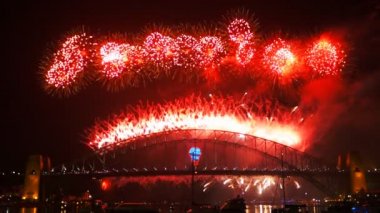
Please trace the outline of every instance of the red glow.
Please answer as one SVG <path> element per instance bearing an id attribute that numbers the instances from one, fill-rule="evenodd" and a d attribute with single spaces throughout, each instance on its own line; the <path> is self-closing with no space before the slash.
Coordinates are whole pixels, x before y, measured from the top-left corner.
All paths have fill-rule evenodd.
<path id="1" fill-rule="evenodd" d="M 279 107 L 272 111 L 277 113 L 268 118 L 265 112 L 259 112 L 251 110 L 247 105 L 237 102 L 229 98 L 218 98 L 214 97 L 210 100 L 208 100 L 191 96 L 187 98 L 178 100 L 161 105 L 140 106 L 129 112 L 120 115 L 109 121 L 99 123 L 94 127 L 89 136 L 89 145 L 95 148 L 101 148 L 104 146 L 144 135 L 148 135 L 154 133 L 179 129 L 200 129 L 221 130 L 253 135 L 259 137 L 275 141 L 286 145 L 295 147 L 301 144 L 301 136 L 298 127 L 298 119 L 292 119 L 290 112 L 282 112 Z M 259 107 L 261 103 L 251 103 Z M 244 114 L 239 110 L 244 109 Z"/>
<path id="2" fill-rule="evenodd" d="M 326 39 L 321 39 L 313 44 L 311 48 L 307 50 L 305 59 L 307 64 L 313 71 L 318 73 L 321 75 L 337 75 L 341 70 L 344 67 L 345 61 L 344 62 L 345 55 L 344 51 L 339 48 L 339 44 L 335 44 L 330 41 Z"/>
<path id="3" fill-rule="evenodd" d="M 297 61 L 297 58 L 292 51 L 290 45 L 289 45 L 284 41 L 282 39 L 278 38 L 264 48 L 263 61 L 263 63 L 264 67 L 275 73 L 282 75 L 285 75 L 292 71 L 292 69 Z"/>
<path id="4" fill-rule="evenodd" d="M 105 191 L 109 190 L 111 186 L 111 182 L 107 179 L 102 179 L 101 182 L 101 188 L 104 192 Z"/>

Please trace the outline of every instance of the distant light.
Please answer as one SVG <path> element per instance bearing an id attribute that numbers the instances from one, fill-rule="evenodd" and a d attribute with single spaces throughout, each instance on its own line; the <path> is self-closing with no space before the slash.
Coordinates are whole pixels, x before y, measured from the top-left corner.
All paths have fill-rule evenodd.
<path id="1" fill-rule="evenodd" d="M 198 147 L 191 147 L 189 151 L 190 156 L 192 161 L 199 161 L 200 159 L 201 153 L 201 149 Z"/>
<path id="2" fill-rule="evenodd" d="M 103 191 L 107 191 L 110 187 L 111 186 L 111 182 L 109 180 L 105 179 L 104 178 L 101 182 L 101 188 Z"/>

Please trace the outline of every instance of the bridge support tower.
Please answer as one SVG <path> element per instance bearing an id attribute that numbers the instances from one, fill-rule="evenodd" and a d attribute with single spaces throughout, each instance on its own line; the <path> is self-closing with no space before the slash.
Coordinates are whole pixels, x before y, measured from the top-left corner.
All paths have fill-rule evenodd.
<path id="1" fill-rule="evenodd" d="M 39 199 L 41 195 L 40 184 L 41 186 L 41 172 L 46 169 L 50 169 L 50 160 L 48 157 L 44 157 L 41 155 L 32 155 L 28 157 L 28 159 L 26 165 L 24 184 L 23 192 L 22 195 L 22 199 L 24 200 L 37 202 Z"/>

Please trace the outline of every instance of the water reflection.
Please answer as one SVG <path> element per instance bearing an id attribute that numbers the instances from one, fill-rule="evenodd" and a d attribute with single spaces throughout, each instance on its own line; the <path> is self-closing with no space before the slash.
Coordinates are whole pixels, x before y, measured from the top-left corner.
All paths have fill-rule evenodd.
<path id="1" fill-rule="evenodd" d="M 37 208 L 35 207 L 31 208 L 27 208 L 23 207 L 23 209 L 22 207 L 20 213 L 37 213 Z"/>
<path id="2" fill-rule="evenodd" d="M 63 208 L 58 209 L 50 208 L 46 207 L 46 208 L 39 209 L 35 207 L 12 208 L 1 208 L 0 206 L 0 212 L 9 213 L 38 213 L 36 212 L 43 213 L 69 213 L 90 212 L 102 212 L 105 210 L 101 211 L 93 211 L 90 209 L 82 207 L 70 208 L 71 209 Z M 246 211 L 246 213 L 271 213 L 273 209 L 279 208 L 281 206 L 269 205 L 248 205 Z M 169 207 L 165 206 L 161 206 L 160 208 L 162 213 L 171 212 L 171 213 L 178 212 L 184 212 L 179 210 L 182 208 L 180 208 L 176 209 L 172 212 Z M 308 207 L 308 212 L 313 213 L 320 213 L 322 209 L 318 206 L 310 206 L 312 207 Z"/>
<path id="3" fill-rule="evenodd" d="M 246 213 L 271 213 L 273 207 L 274 209 L 275 207 L 271 205 L 255 205 L 253 206 L 248 206 L 247 210 L 246 208 Z"/>

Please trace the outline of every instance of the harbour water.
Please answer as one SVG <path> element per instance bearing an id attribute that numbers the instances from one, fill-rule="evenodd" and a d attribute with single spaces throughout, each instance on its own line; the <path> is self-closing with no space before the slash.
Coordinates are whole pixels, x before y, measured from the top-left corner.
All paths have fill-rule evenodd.
<path id="1" fill-rule="evenodd" d="M 81 207 L 65 208 L 57 209 L 45 207 L 46 208 L 28 207 L 24 207 L 20 208 L 14 207 L 0 207 L 0 212 L 3 213 L 88 213 L 92 212 L 97 213 L 97 212 L 101 213 L 106 211 L 98 210 L 92 210 L 86 207 Z M 273 209 L 277 208 L 280 206 L 268 205 L 247 205 L 246 213 L 271 213 Z M 185 207 L 181 206 L 177 206 L 176 208 L 170 208 L 170 206 L 161 206 L 157 207 L 162 213 L 170 213 L 185 212 Z M 311 206 L 307 208 L 307 212 L 312 213 L 320 213 L 327 208 L 320 206 Z"/>

